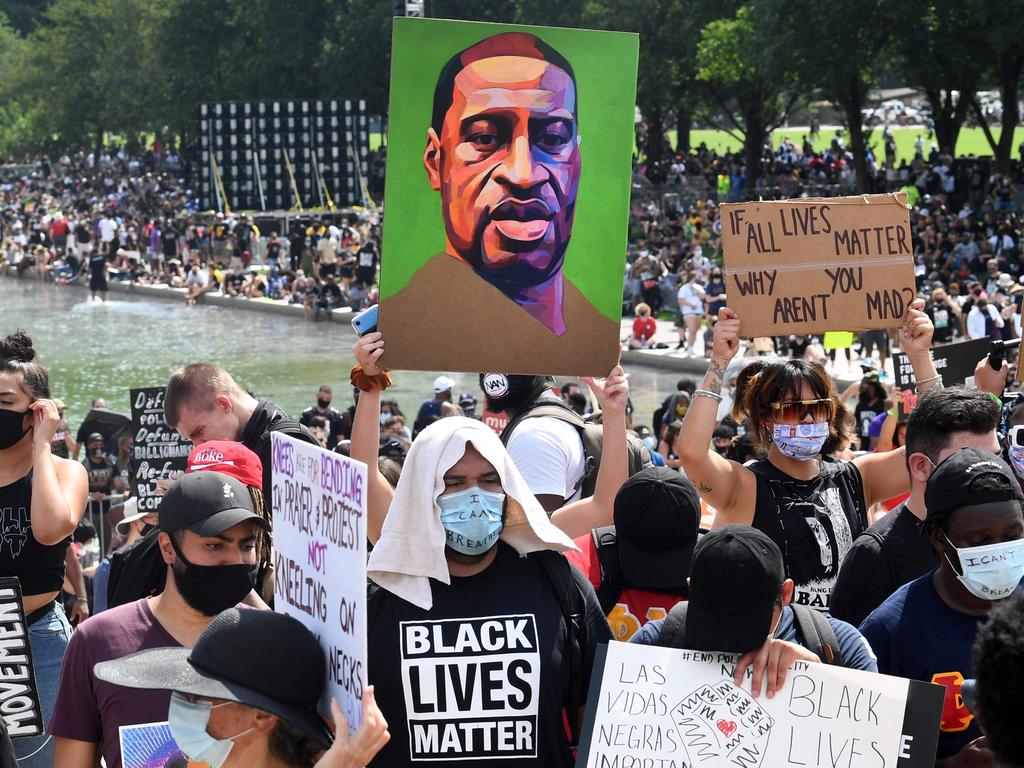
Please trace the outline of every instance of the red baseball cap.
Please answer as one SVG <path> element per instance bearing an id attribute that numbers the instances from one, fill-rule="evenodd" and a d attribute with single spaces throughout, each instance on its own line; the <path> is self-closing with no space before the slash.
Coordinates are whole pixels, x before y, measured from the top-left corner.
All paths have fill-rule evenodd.
<path id="1" fill-rule="evenodd" d="M 247 486 L 253 486 L 262 490 L 263 480 L 263 471 L 262 462 L 256 454 L 239 442 L 229 441 L 209 441 L 196 446 L 191 452 L 188 458 L 186 473 L 202 471 L 216 471 L 230 476 Z"/>

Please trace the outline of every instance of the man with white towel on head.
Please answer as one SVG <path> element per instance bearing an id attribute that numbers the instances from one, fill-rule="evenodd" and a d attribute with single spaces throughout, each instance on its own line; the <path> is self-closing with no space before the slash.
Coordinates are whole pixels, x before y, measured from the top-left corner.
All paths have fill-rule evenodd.
<path id="1" fill-rule="evenodd" d="M 596 645 L 612 637 L 591 584 L 560 553 L 575 548 L 571 538 L 544 512 L 494 432 L 479 421 L 454 416 L 432 423 L 414 441 L 367 568 L 373 584 L 367 610 L 369 677 L 393 737 L 372 763 L 373 768 L 403 766 L 428 759 L 433 766 L 465 765 L 465 761 L 501 758 L 515 765 L 572 766 L 571 744 L 578 736 Z M 599 514 L 606 484 L 611 499 L 626 475 L 624 411 L 629 391 L 625 375 L 618 366 L 605 380 L 588 381 L 605 412 L 606 431 L 622 415 L 622 444 L 607 445 L 612 460 L 602 461 L 596 496 L 559 510 L 572 516 Z M 356 356 L 367 369 L 377 342 L 364 339 L 357 343 Z"/>

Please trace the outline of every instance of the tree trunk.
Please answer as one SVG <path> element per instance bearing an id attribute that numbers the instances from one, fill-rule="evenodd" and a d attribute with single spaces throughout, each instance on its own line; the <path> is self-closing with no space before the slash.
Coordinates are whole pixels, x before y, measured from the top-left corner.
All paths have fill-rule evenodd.
<path id="1" fill-rule="evenodd" d="M 96 137 L 95 152 L 97 165 L 99 161 L 99 157 L 102 153 L 104 141 L 104 131 L 101 127 L 96 130 Z"/>
<path id="2" fill-rule="evenodd" d="M 658 161 L 662 158 L 664 130 L 664 122 L 662 110 L 658 108 L 652 108 L 644 112 L 647 123 L 647 133 L 644 151 L 648 165 Z"/>
<path id="3" fill-rule="evenodd" d="M 1018 101 L 1018 95 L 1022 71 L 1024 67 L 1024 56 L 1017 55 L 1009 57 L 1001 63 L 1000 72 L 1000 88 L 1003 108 L 1000 137 L 995 150 L 996 171 L 1001 174 L 1008 174 L 1010 169 L 1014 135 L 1019 118 Z"/>
<path id="4" fill-rule="evenodd" d="M 692 114 L 690 110 L 680 102 L 676 105 L 676 121 L 677 135 L 675 149 L 678 154 L 688 154 L 691 148 L 690 133 L 692 125 Z"/>
<path id="5" fill-rule="evenodd" d="M 840 100 L 844 112 L 850 136 L 850 145 L 853 156 L 854 171 L 856 179 L 856 190 L 859 195 L 869 191 L 869 183 L 866 156 L 866 146 L 862 123 L 861 111 L 863 98 L 859 84 L 853 83 Z"/>
<path id="6" fill-rule="evenodd" d="M 964 106 L 967 100 L 965 95 L 960 98 L 957 105 L 953 107 L 951 94 L 947 91 L 945 97 L 941 96 L 939 91 L 930 91 L 926 91 L 928 101 L 931 107 L 935 123 L 935 133 L 937 142 L 941 151 L 948 150 L 952 156 L 955 152 L 956 143 L 966 114 Z"/>
<path id="7" fill-rule="evenodd" d="M 761 109 L 750 109 L 744 113 L 744 125 L 745 129 L 744 142 L 744 154 L 746 183 L 744 192 L 752 197 L 755 193 L 757 182 L 761 174 L 761 154 L 765 138 L 765 126 L 761 119 Z"/>

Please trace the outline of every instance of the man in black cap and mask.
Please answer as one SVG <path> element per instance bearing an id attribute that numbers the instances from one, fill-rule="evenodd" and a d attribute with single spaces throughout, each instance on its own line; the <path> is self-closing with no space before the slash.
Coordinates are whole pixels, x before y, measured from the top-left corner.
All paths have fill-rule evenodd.
<path id="1" fill-rule="evenodd" d="M 627 641 L 648 621 L 664 618 L 673 607 L 687 596 L 687 583 L 701 516 L 700 500 L 691 482 L 676 471 L 663 467 L 650 467 L 629 478 L 620 488 L 614 501 L 614 525 L 595 528 L 587 535 L 574 540 L 580 551 L 566 553 L 566 557 L 591 581 L 617 641 Z"/>
<path id="2" fill-rule="evenodd" d="M 164 721 L 170 698 L 168 691 L 145 690 L 127 691 L 94 678 L 92 670 L 96 664 L 155 647 L 192 647 L 215 615 L 240 603 L 252 590 L 250 567 L 255 561 L 256 528 L 268 526 L 255 510 L 248 489 L 233 477 L 215 472 L 199 472 L 181 476 L 163 497 L 159 510 L 159 547 L 169 574 L 162 594 L 113 608 L 83 624 L 73 635 L 63 662 L 58 696 L 48 730 L 55 739 L 54 764 L 66 768 L 94 768 L 102 755 L 108 768 L 122 768 L 119 729 L 124 726 Z"/>
<path id="3" fill-rule="evenodd" d="M 677 604 L 666 620 L 650 621 L 630 640 L 635 643 L 682 648 L 698 651 L 716 651 L 742 654 L 736 669 L 737 686 L 742 680 L 747 667 L 754 666 L 752 693 L 757 696 L 765 689 L 770 697 L 782 687 L 787 668 L 796 660 L 818 661 L 877 673 L 877 661 L 861 634 L 850 625 L 804 606 L 792 605 L 794 582 L 785 576 L 782 552 L 765 533 L 744 525 L 728 525 L 704 535 L 694 549 L 687 602 Z"/>

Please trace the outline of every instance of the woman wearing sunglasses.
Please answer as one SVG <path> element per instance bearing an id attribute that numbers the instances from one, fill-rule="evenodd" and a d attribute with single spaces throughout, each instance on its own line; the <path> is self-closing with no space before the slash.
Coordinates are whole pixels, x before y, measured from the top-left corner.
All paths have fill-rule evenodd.
<path id="1" fill-rule="evenodd" d="M 867 527 L 867 509 L 910 489 L 903 448 L 883 454 L 867 454 L 849 462 L 835 461 L 830 454 L 851 444 L 853 419 L 836 392 L 832 379 L 821 365 L 798 360 L 758 360 L 745 367 L 738 376 L 734 419 L 747 422 L 748 432 L 768 456 L 745 466 L 727 460 L 710 448 L 725 370 L 738 350 L 740 322 L 736 313 L 725 307 L 715 328 L 711 362 L 701 388 L 695 391 L 675 448 L 685 471 L 704 500 L 717 511 L 714 525 L 748 524 L 772 536 L 784 554 L 788 576 L 797 583 L 793 602 L 827 610 L 837 572 L 855 537 Z M 933 326 L 923 309 L 923 300 L 913 301 L 900 332 L 900 344 L 912 363 L 920 392 L 942 384 L 929 355 Z"/>

